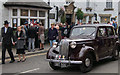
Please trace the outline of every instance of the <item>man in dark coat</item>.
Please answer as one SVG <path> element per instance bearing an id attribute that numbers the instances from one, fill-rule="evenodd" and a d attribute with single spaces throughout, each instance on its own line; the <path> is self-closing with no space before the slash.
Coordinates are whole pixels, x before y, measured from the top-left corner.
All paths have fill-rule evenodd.
<path id="1" fill-rule="evenodd" d="M 58 36 L 58 32 L 56 28 L 54 28 L 54 24 L 51 24 L 51 27 L 48 32 L 48 36 L 50 43 L 51 48 L 52 47 L 54 43 L 55 41 L 56 43 L 56 37 Z"/>
<path id="2" fill-rule="evenodd" d="M 37 33 L 34 26 L 33 25 L 32 23 L 30 27 L 28 30 L 28 39 L 29 45 L 28 50 L 30 53 L 31 49 L 34 53 L 35 49 L 35 38 Z M 32 50 L 31 47 L 31 43 L 32 45 Z"/>
<path id="3" fill-rule="evenodd" d="M 15 42 L 12 28 L 10 27 L 9 26 L 9 22 L 8 21 L 4 21 L 4 28 L 3 26 L 1 30 L 2 40 L 2 64 L 5 64 L 5 60 L 6 48 L 8 52 L 11 58 L 10 64 L 11 63 L 13 63 L 15 61 L 12 50 L 12 44 L 15 45 L 14 41 Z M 12 39 L 13 38 L 13 44 L 12 42 L 11 38 Z"/>

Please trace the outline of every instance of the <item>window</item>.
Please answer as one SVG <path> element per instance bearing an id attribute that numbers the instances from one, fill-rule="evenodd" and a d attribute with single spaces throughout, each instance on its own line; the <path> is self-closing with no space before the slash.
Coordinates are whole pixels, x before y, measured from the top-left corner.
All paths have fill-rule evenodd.
<path id="1" fill-rule="evenodd" d="M 112 3 L 113 5 L 112 0 L 107 0 L 106 3 L 106 8 L 111 9 L 112 9 Z"/>
<path id="2" fill-rule="evenodd" d="M 12 21 L 12 25 L 13 27 L 17 27 L 18 21 L 18 19 L 17 18 L 13 18 Z"/>
<path id="3" fill-rule="evenodd" d="M 17 9 L 13 9 L 13 16 L 17 16 Z"/>
<path id="4" fill-rule="evenodd" d="M 37 17 L 37 10 L 30 10 L 30 16 L 33 17 Z"/>
<path id="5" fill-rule="evenodd" d="M 66 4 L 69 4 L 74 1 L 72 0 L 66 0 Z"/>
<path id="6" fill-rule="evenodd" d="M 55 19 L 55 14 L 54 13 L 50 13 L 50 19 Z"/>
<path id="7" fill-rule="evenodd" d="M 26 9 L 21 9 L 21 16 L 28 16 L 28 10 Z"/>
<path id="8" fill-rule="evenodd" d="M 39 11 L 39 17 L 45 17 L 45 11 Z"/>
<path id="9" fill-rule="evenodd" d="M 87 0 L 86 7 L 90 7 L 90 0 Z"/>
<path id="10" fill-rule="evenodd" d="M 25 19 L 21 18 L 20 21 L 20 25 L 24 25 L 25 22 L 28 22 L 28 19 Z"/>
<path id="11" fill-rule="evenodd" d="M 100 28 L 99 27 L 97 36 L 99 37 L 103 37 L 107 36 L 106 33 L 106 29 L 104 28 Z"/>
<path id="12" fill-rule="evenodd" d="M 114 36 L 114 32 L 112 28 L 110 27 L 108 27 L 107 30 L 108 36 Z"/>
<path id="13" fill-rule="evenodd" d="M 95 32 L 96 28 L 94 27 L 80 27 L 78 28 L 74 28 L 71 33 L 71 37 L 78 36 L 95 36 Z"/>

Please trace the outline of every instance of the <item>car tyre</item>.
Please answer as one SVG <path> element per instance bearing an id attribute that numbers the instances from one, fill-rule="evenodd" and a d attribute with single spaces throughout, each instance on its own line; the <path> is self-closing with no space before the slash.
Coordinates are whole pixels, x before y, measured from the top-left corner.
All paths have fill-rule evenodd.
<path id="1" fill-rule="evenodd" d="M 57 65 L 56 67 L 54 62 L 49 62 L 50 67 L 54 70 L 58 70 L 62 68 L 58 66 Z"/>
<path id="2" fill-rule="evenodd" d="M 119 59 L 119 51 L 117 47 L 116 47 L 114 51 L 113 50 L 112 60 L 114 61 Z"/>
<path id="3" fill-rule="evenodd" d="M 86 54 L 86 56 L 83 62 L 80 66 L 80 69 L 82 73 L 84 73 L 88 72 L 92 70 L 93 64 L 94 63 L 93 60 L 93 56 L 89 54 Z"/>

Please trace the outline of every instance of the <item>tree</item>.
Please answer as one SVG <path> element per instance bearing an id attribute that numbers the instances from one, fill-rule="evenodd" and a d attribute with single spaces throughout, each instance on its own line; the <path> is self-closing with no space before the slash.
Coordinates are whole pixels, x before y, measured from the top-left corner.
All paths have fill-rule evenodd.
<path id="1" fill-rule="evenodd" d="M 66 21 L 66 15 L 65 14 L 61 16 L 61 23 L 65 23 Z"/>
<path id="2" fill-rule="evenodd" d="M 82 21 L 82 20 L 84 16 L 83 10 L 82 12 L 80 8 L 78 8 L 76 13 L 77 19 L 78 21 Z"/>

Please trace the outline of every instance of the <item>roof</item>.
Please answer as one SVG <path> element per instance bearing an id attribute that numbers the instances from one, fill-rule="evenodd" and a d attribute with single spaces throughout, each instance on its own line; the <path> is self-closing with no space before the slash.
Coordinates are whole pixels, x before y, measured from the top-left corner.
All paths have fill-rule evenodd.
<path id="1" fill-rule="evenodd" d="M 3 5 L 6 7 L 27 7 L 36 8 L 49 9 L 53 9 L 51 7 L 46 4 L 48 3 L 42 2 L 7 2 Z"/>
<path id="2" fill-rule="evenodd" d="M 82 25 L 74 26 L 75 27 L 87 26 L 99 27 L 102 26 L 111 26 L 112 28 L 112 25 L 106 24 L 86 24 Z"/>

